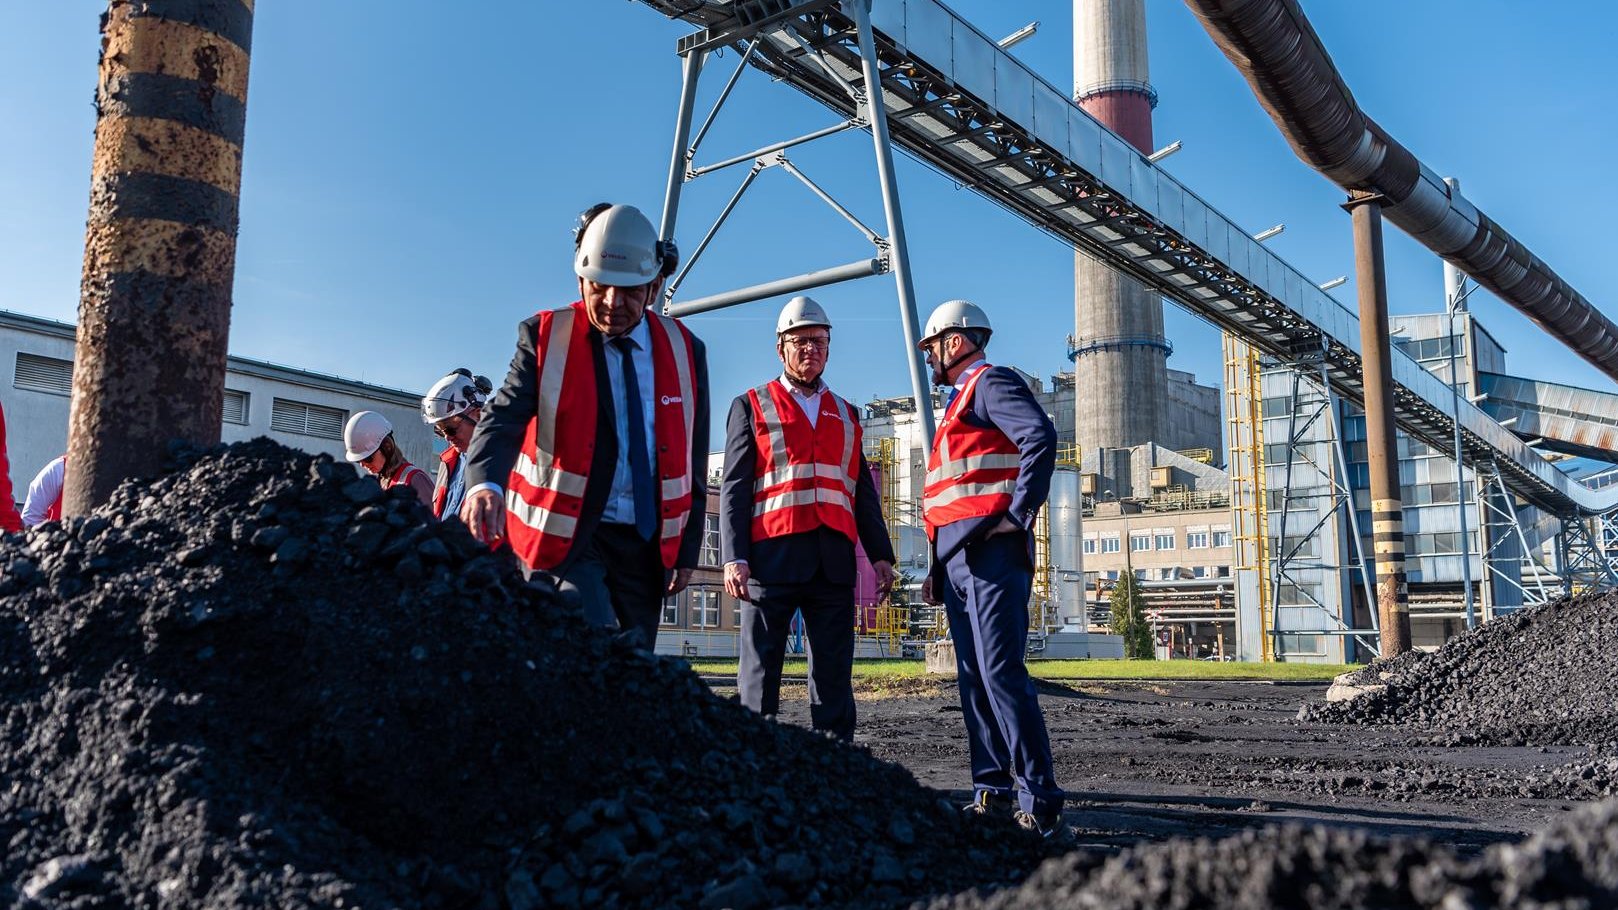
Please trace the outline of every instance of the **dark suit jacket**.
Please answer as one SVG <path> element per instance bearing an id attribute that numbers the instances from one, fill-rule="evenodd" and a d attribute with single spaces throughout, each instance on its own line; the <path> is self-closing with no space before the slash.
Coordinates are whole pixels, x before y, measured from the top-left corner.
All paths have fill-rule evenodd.
<path id="1" fill-rule="evenodd" d="M 505 382 L 483 411 L 466 456 L 466 487 L 469 492 L 478 483 L 493 482 L 505 489 L 529 422 L 537 413 L 538 380 L 536 359 L 538 314 L 519 323 L 517 348 Z M 614 403 L 607 371 L 602 334 L 592 328 L 588 334 L 597 383 L 597 439 L 585 492 L 581 516 L 570 553 L 555 571 L 563 572 L 579 554 L 581 544 L 592 537 L 604 511 L 618 457 Z M 705 345 L 693 336 L 694 389 L 697 399 L 691 443 L 692 510 L 682 537 L 675 568 L 694 568 L 698 561 L 706 510 L 706 466 L 710 420 Z"/>
<path id="2" fill-rule="evenodd" d="M 720 520 L 723 561 L 747 560 L 752 579 L 762 584 L 788 584 L 809 582 L 822 567 L 828 582 L 850 586 L 856 581 L 855 548 L 852 540 L 828 527 L 754 542 L 751 535 L 756 467 L 758 455 L 749 399 L 745 393 L 734 400 L 728 416 Z M 856 530 L 870 561 L 895 561 L 881 509 L 881 504 L 868 467 L 861 452 L 854 505 Z"/>
<path id="3" fill-rule="evenodd" d="M 1028 568 L 1033 568 L 1032 529 L 1038 511 L 1048 496 L 1056 458 L 1057 437 L 1054 426 L 1021 377 L 1009 368 L 991 366 L 977 382 L 972 399 L 961 418 L 967 424 L 980 427 L 996 426 L 1016 444 L 1020 452 L 1020 466 L 1009 512 L 973 519 L 965 519 L 940 527 L 935 535 L 933 569 L 935 587 L 943 583 L 940 576 L 944 566 L 955 553 L 984 535 L 1006 516 L 1019 525 L 1027 542 Z"/>

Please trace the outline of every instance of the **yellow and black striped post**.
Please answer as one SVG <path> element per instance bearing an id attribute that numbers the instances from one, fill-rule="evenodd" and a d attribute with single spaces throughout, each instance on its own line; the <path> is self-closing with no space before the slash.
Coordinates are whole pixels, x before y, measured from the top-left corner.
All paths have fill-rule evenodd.
<path id="1" fill-rule="evenodd" d="M 171 439 L 208 444 L 219 441 L 234 266 L 254 0 L 112 0 L 103 16 L 95 140 L 70 423 L 64 513 L 80 515 L 106 499 L 121 480 L 150 473 L 163 463 Z"/>
<path id="2" fill-rule="evenodd" d="M 1411 649 L 1401 496 L 1397 450 L 1391 358 L 1380 195 L 1362 194 L 1352 197 L 1346 207 L 1351 211 L 1355 249 L 1364 397 L 1377 603 L 1370 608 L 1377 610 L 1382 658 L 1390 658 Z"/>

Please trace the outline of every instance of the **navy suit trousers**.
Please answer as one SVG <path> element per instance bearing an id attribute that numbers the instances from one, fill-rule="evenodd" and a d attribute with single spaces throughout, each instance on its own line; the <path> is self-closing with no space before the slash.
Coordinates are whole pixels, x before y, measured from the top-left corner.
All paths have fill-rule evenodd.
<path id="1" fill-rule="evenodd" d="M 810 719 L 815 730 L 828 731 L 845 741 L 852 740 L 856 722 L 856 708 L 850 681 L 854 648 L 854 586 L 826 581 L 823 572 L 817 572 L 813 580 L 802 583 L 778 584 L 749 583 L 750 603 L 741 603 L 741 654 L 738 673 L 738 694 L 743 705 L 763 715 L 774 715 L 778 711 L 781 676 L 790 624 L 795 613 L 800 611 L 808 641 Z"/>
<path id="2" fill-rule="evenodd" d="M 974 788 L 1009 796 L 1014 789 L 1023 810 L 1040 815 L 1060 811 L 1065 796 L 1056 782 L 1048 736 L 1034 686 L 1024 664 L 1032 577 L 1025 554 L 1027 534 L 1009 533 L 979 539 L 961 548 L 948 559 L 943 595 L 957 658 L 958 684 L 968 736 Z"/>

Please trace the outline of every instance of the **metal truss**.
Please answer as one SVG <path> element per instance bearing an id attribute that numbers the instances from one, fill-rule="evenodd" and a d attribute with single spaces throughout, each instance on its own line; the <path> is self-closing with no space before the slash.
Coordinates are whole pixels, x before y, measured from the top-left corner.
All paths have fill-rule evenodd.
<path id="1" fill-rule="evenodd" d="M 1291 363 L 1283 365 L 1292 381 L 1287 401 L 1287 432 L 1282 444 L 1285 455 L 1278 521 L 1275 525 L 1271 580 L 1272 602 L 1279 604 L 1283 585 L 1288 585 L 1326 616 L 1335 620 L 1335 628 L 1315 630 L 1274 630 L 1272 634 L 1340 635 L 1354 638 L 1357 645 L 1380 657 L 1374 587 L 1364 550 L 1345 453 L 1341 438 L 1338 402 L 1326 374 L 1326 357 L 1302 350 Z M 1373 627 L 1358 630 L 1343 620 L 1344 609 L 1334 611 L 1311 593 L 1304 573 L 1316 573 L 1335 582 L 1338 592 L 1345 592 L 1344 574 L 1358 575 L 1369 610 Z M 1315 520 L 1303 535 L 1292 536 L 1287 529 L 1296 487 L 1318 490 L 1323 480 L 1330 506 L 1315 508 Z M 1341 513 L 1345 516 L 1353 565 L 1339 563 L 1340 549 L 1334 547 L 1328 557 L 1325 547 L 1318 547 L 1319 555 L 1311 559 L 1302 555 L 1309 541 L 1317 538 Z M 1323 465 L 1311 449 L 1316 442 L 1327 442 L 1327 456 Z M 1318 400 L 1304 402 L 1305 386 L 1318 394 Z M 1295 472 L 1296 465 L 1302 465 L 1305 470 Z"/>
<path id="2" fill-rule="evenodd" d="M 1511 589 L 1520 595 L 1523 607 L 1539 606 L 1556 599 L 1563 591 L 1560 583 L 1554 588 L 1546 583 L 1547 578 L 1557 581 L 1559 574 L 1541 562 L 1522 525 L 1513 494 L 1495 464 L 1483 461 L 1474 467 L 1480 530 L 1488 539 L 1481 560 L 1489 578 L 1496 584 Z M 1498 597 L 1490 596 L 1486 585 L 1486 617 L 1498 611 Z M 1505 570 L 1506 564 L 1517 568 L 1515 575 Z"/>
<path id="3" fill-rule="evenodd" d="M 1558 538 L 1563 574 L 1564 593 L 1573 595 L 1618 588 L 1618 568 L 1613 564 L 1618 558 L 1618 527 L 1615 523 L 1616 513 L 1607 513 L 1597 516 L 1563 518 L 1562 531 Z"/>
<path id="4" fill-rule="evenodd" d="M 884 92 L 868 88 L 882 85 L 868 3 L 861 0 L 841 4 L 847 18 L 842 34 L 853 49 L 847 52 L 856 65 L 840 69 L 827 56 L 825 47 L 809 40 L 820 37 L 819 25 L 836 5 L 827 0 L 812 0 L 806 3 L 758 2 L 737 5 L 737 16 L 680 41 L 678 50 L 683 59 L 681 93 L 659 237 L 673 240 L 684 183 L 748 162 L 752 165 L 718 216 L 664 291 L 664 313 L 673 316 L 685 316 L 889 272 L 894 274 L 916 411 L 925 446 L 932 445 L 933 415 L 925 368 L 917 344 L 921 337 L 897 186 Z M 775 167 L 791 175 L 862 234 L 876 248 L 874 257 L 692 300 L 675 302 L 677 291 L 760 173 Z M 695 164 L 696 153 L 745 69 L 759 57 L 783 53 L 781 45 L 763 43 L 768 28 L 800 62 L 813 66 L 834 89 L 847 115 L 845 121 L 704 165 Z M 868 130 L 872 136 L 876 170 L 886 218 L 886 236 L 873 231 L 790 161 L 785 150 L 854 129 Z M 711 53 L 746 41 L 744 51 L 704 121 L 691 135 L 695 100 L 703 65 Z"/>

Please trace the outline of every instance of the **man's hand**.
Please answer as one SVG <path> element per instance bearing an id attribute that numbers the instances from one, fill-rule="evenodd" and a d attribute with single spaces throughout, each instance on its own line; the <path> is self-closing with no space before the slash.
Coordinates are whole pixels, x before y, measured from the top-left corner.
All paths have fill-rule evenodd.
<path id="1" fill-rule="evenodd" d="M 671 596 L 677 594 L 688 586 L 693 572 L 693 568 L 676 568 L 673 572 L 667 587 L 666 593 Z"/>
<path id="2" fill-rule="evenodd" d="M 1013 521 L 1008 516 L 1002 518 L 1000 522 L 990 530 L 986 536 L 994 536 L 1007 533 L 1019 532 L 1024 530 L 1022 527 Z"/>
<path id="3" fill-rule="evenodd" d="M 485 488 L 469 494 L 463 503 L 460 512 L 460 518 L 477 540 L 486 545 L 490 544 L 504 535 L 505 509 L 503 498 L 493 490 Z"/>
<path id="4" fill-rule="evenodd" d="M 891 592 L 898 579 L 898 575 L 891 561 L 882 560 L 872 563 L 879 595 L 887 595 Z"/>
<path id="5" fill-rule="evenodd" d="M 933 606 L 938 606 L 942 605 L 942 599 L 935 597 L 933 578 L 930 573 L 923 581 L 921 594 L 924 602 Z"/>
<path id="6" fill-rule="evenodd" d="M 724 570 L 724 586 L 726 593 L 737 600 L 750 602 L 747 586 L 750 579 L 750 569 L 746 563 L 733 562 L 725 565 Z"/>

